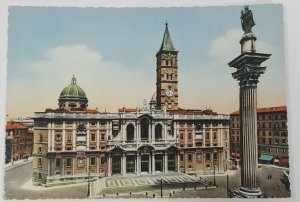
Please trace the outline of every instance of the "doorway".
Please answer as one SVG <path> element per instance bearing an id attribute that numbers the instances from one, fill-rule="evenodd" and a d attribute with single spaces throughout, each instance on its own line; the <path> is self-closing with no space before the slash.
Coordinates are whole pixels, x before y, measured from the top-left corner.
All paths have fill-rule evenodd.
<path id="1" fill-rule="evenodd" d="M 163 172 L 163 155 L 155 155 L 155 170 L 158 171 Z"/>
<path id="2" fill-rule="evenodd" d="M 149 172 L 149 155 L 142 155 L 141 158 L 141 172 Z"/>
<path id="3" fill-rule="evenodd" d="M 114 156 L 116 157 L 112 157 L 112 174 L 120 174 L 121 172 L 121 156 Z"/>

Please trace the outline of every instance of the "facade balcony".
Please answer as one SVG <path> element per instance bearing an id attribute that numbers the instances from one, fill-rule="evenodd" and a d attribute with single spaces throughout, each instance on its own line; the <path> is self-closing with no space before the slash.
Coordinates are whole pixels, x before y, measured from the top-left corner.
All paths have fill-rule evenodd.
<path id="1" fill-rule="evenodd" d="M 108 147 L 112 147 L 115 145 L 120 145 L 124 148 L 130 149 L 134 150 L 142 146 L 147 145 L 152 145 L 155 147 L 165 147 L 169 145 L 175 145 L 179 144 L 178 140 L 163 140 L 163 139 L 158 141 L 152 140 L 142 140 L 122 141 L 109 141 L 107 145 Z"/>

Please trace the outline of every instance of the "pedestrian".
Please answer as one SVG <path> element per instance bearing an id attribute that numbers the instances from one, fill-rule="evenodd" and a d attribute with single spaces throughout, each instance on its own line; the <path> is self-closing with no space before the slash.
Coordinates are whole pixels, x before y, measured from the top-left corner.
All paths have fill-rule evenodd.
<path id="1" fill-rule="evenodd" d="M 270 173 L 270 179 L 272 179 L 272 175 Z"/>

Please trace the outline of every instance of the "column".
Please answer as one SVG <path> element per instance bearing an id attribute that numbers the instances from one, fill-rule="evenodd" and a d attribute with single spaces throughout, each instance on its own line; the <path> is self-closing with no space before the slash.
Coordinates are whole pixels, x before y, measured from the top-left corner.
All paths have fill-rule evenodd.
<path id="1" fill-rule="evenodd" d="M 211 122 L 210 127 L 210 146 L 213 146 L 213 125 Z"/>
<path id="2" fill-rule="evenodd" d="M 152 132 L 150 136 L 151 136 L 152 143 L 156 142 L 155 141 L 155 124 L 153 124 L 155 123 L 151 124 L 152 130 Z"/>
<path id="3" fill-rule="evenodd" d="M 188 146 L 187 145 L 187 143 L 188 139 L 187 141 L 188 137 L 187 128 L 187 123 L 185 123 L 184 126 L 184 147 Z"/>
<path id="4" fill-rule="evenodd" d="M 54 151 L 54 137 L 55 139 L 54 134 L 54 122 L 52 122 L 51 132 L 51 136 L 52 140 L 51 143 L 52 147 L 52 151 Z"/>
<path id="5" fill-rule="evenodd" d="M 177 122 L 174 121 L 173 124 L 174 131 L 172 132 L 175 134 L 173 134 L 176 139 L 177 137 L 177 133 L 178 135 L 177 130 Z"/>
<path id="6" fill-rule="evenodd" d="M 177 162 L 177 170 L 176 168 L 177 172 L 180 172 L 180 151 L 177 151 L 177 156 L 176 154 L 177 160 L 176 158 Z"/>
<path id="7" fill-rule="evenodd" d="M 140 138 L 140 125 L 139 121 L 137 121 L 136 126 L 136 137 L 137 143 L 140 143 L 141 139 Z"/>
<path id="8" fill-rule="evenodd" d="M 167 138 L 167 125 L 168 127 L 167 121 L 165 121 L 163 127 L 164 132 L 163 139 L 166 140 Z"/>
<path id="9" fill-rule="evenodd" d="M 192 126 L 193 130 L 192 128 L 192 144 L 194 148 L 195 146 L 195 125 L 193 122 Z"/>
<path id="10" fill-rule="evenodd" d="M 203 136 L 203 147 L 206 147 L 206 126 L 205 125 L 207 124 L 203 124 L 203 134 L 202 132 Z"/>
<path id="11" fill-rule="evenodd" d="M 149 152 L 149 156 L 148 160 L 149 158 L 148 163 L 149 161 L 148 166 L 148 172 L 149 174 L 152 173 L 152 169 L 150 168 L 152 168 L 151 163 L 151 155 Z"/>
<path id="12" fill-rule="evenodd" d="M 210 153 L 210 163 L 211 167 L 210 165 L 211 169 L 212 169 L 214 165 L 214 158 L 213 160 L 214 153 L 212 150 Z"/>
<path id="13" fill-rule="evenodd" d="M 152 120 L 149 120 L 148 134 L 148 139 L 149 143 L 151 140 L 152 132 L 151 134 L 152 130 Z"/>
<path id="14" fill-rule="evenodd" d="M 151 160 L 152 166 L 152 174 L 155 174 L 155 151 L 152 151 L 152 156 L 151 154 L 152 158 L 152 162 Z"/>
<path id="15" fill-rule="evenodd" d="M 109 124 L 109 134 L 112 138 L 112 129 L 113 131 L 112 125 L 112 121 L 110 121 Z"/>
<path id="16" fill-rule="evenodd" d="M 122 175 L 125 175 L 126 173 L 126 156 L 125 151 L 122 156 L 122 161 L 121 159 L 122 163 L 121 161 L 122 165 Z"/>
<path id="17" fill-rule="evenodd" d="M 76 162 L 76 158 L 72 158 L 72 175 L 75 175 L 75 168 Z"/>
<path id="18" fill-rule="evenodd" d="M 87 132 L 86 130 L 87 134 L 87 141 L 86 146 L 87 144 L 86 149 L 89 150 L 90 150 L 90 132 L 89 121 L 87 124 Z"/>
<path id="19" fill-rule="evenodd" d="M 49 149 L 52 149 L 53 146 L 52 143 L 51 139 L 52 141 L 51 130 L 51 123 L 48 123 L 48 145 L 49 143 L 48 148 L 48 152 L 52 151 Z M 13 158 L 13 155 L 10 157 Z M 12 147 L 13 149 L 13 145 L 12 143 Z"/>
<path id="20" fill-rule="evenodd" d="M 258 163 L 257 138 L 257 116 L 256 112 L 257 102 L 257 85 L 259 81 L 259 77 L 265 72 L 266 68 L 261 66 L 262 63 L 270 58 L 271 54 L 261 53 L 256 52 L 255 44 L 256 38 L 251 29 L 255 24 L 248 24 L 253 20 L 252 16 L 242 23 L 242 28 L 248 25 L 250 29 L 244 30 L 244 35 L 240 41 L 241 47 L 241 54 L 227 64 L 230 66 L 236 68 L 236 72 L 232 73 L 233 78 L 237 80 L 240 88 L 239 96 L 240 112 L 240 146 L 241 168 L 241 188 L 236 192 L 238 192 L 248 198 L 258 197 L 262 194 L 257 182 Z M 244 9 L 241 14 L 241 19 L 246 18 Z M 249 8 L 248 12 L 252 12 Z"/>
<path id="21" fill-rule="evenodd" d="M 96 124 L 97 124 L 96 127 L 97 127 L 96 132 L 96 149 L 99 150 L 100 149 L 99 146 L 100 139 L 99 128 L 99 121 L 97 121 Z"/>
<path id="22" fill-rule="evenodd" d="M 63 127 L 62 132 L 62 151 L 65 151 L 66 140 L 66 136 L 65 133 L 66 133 L 65 129 L 66 125 L 64 120 L 63 122 L 62 129 Z"/>
<path id="23" fill-rule="evenodd" d="M 76 150 L 76 129 L 73 129 L 72 136 L 72 143 L 73 141 L 72 146 L 72 150 Z"/>
<path id="24" fill-rule="evenodd" d="M 222 124 L 218 124 L 217 137 L 217 145 L 220 146 L 222 145 L 220 144 L 221 142 L 221 126 L 220 125 Z"/>
<path id="25" fill-rule="evenodd" d="M 65 133 L 65 129 L 63 129 L 62 134 L 62 151 L 65 151 L 66 140 L 65 142 L 66 139 L 65 137 L 66 137 Z"/>
<path id="26" fill-rule="evenodd" d="M 133 168 L 135 168 L 135 172 L 134 172 L 137 176 L 137 155 L 136 158 L 134 162 L 135 163 L 135 167 Z"/>
<path id="27" fill-rule="evenodd" d="M 185 151 L 184 156 L 184 168 L 185 170 L 189 167 L 187 166 L 188 160 L 188 155 Z"/>
<path id="28" fill-rule="evenodd" d="M 123 144 L 125 142 L 125 138 L 124 125 L 122 122 L 124 121 L 122 120 L 120 120 L 121 124 L 121 135 L 122 139 L 121 140 Z"/>
<path id="29" fill-rule="evenodd" d="M 137 152 L 136 160 L 137 164 L 137 175 L 140 175 L 141 173 L 141 168 L 140 170 L 141 163 L 140 158 L 140 154 Z"/>
<path id="30" fill-rule="evenodd" d="M 108 154 L 107 168 L 107 172 L 108 176 L 111 176 L 112 174 L 112 165 L 110 164 L 112 164 L 111 160 L 112 162 L 111 158 L 111 154 Z"/>
<path id="31" fill-rule="evenodd" d="M 50 159 L 47 160 L 48 167 L 47 165 L 48 169 L 47 172 L 47 176 L 50 176 L 50 167 L 51 169 Z"/>
<path id="32" fill-rule="evenodd" d="M 96 173 L 100 173 L 99 172 L 100 158 L 101 160 L 100 156 L 97 156 L 96 159 Z"/>
<path id="33" fill-rule="evenodd" d="M 137 140 L 137 128 L 135 123 L 134 130 L 134 142 L 138 141 Z"/>
<path id="34" fill-rule="evenodd" d="M 217 156 L 218 162 L 218 166 L 217 164 L 218 168 L 218 173 L 220 169 L 220 154 L 221 154 L 218 150 Z"/>
<path id="35" fill-rule="evenodd" d="M 256 87 L 248 87 L 240 89 L 240 106 L 241 134 L 240 140 L 241 144 L 241 156 L 242 160 L 241 175 L 241 186 L 247 188 L 253 188 L 258 187 L 257 180 L 257 135 L 256 100 Z"/>
<path id="36" fill-rule="evenodd" d="M 62 174 L 60 175 L 65 175 L 65 157 L 62 157 Z"/>
<path id="37" fill-rule="evenodd" d="M 203 173 L 204 175 L 204 171 L 206 167 L 206 154 L 207 153 L 203 152 Z"/>
<path id="38" fill-rule="evenodd" d="M 169 152 L 165 151 L 164 158 L 164 166 L 165 164 L 164 169 L 164 173 L 168 173 L 168 153 Z"/>
<path id="39" fill-rule="evenodd" d="M 90 171 L 90 160 L 91 156 L 86 156 L 86 172 L 87 176 Z"/>

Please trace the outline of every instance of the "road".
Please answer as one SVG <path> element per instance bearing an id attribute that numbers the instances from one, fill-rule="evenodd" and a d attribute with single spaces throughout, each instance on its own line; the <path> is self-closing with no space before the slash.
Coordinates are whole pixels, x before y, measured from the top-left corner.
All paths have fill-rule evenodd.
<path id="1" fill-rule="evenodd" d="M 5 193 L 4 197 L 7 199 L 61 199 L 70 198 L 74 199 L 76 198 L 81 199 L 86 198 L 87 192 L 87 184 L 73 185 L 69 186 L 69 185 L 47 188 L 43 188 L 37 187 L 38 190 L 26 189 L 20 188 L 25 186 L 23 185 L 30 180 L 32 176 L 32 164 L 30 163 L 25 165 L 6 171 L 4 180 L 5 184 Z M 262 166 L 259 171 L 259 181 L 262 192 L 270 197 L 280 198 L 284 197 L 285 198 L 290 196 L 290 192 L 287 192 L 280 180 L 282 173 L 282 169 L 278 168 L 274 168 Z M 218 188 L 214 189 L 190 191 L 179 191 L 170 197 L 179 198 L 193 198 L 197 197 L 204 198 L 226 198 L 226 176 L 216 176 L 216 183 L 218 186 Z M 229 176 L 229 188 L 232 190 L 238 189 L 240 185 L 240 176 L 238 171 L 237 174 Z M 201 178 L 203 178 L 213 182 L 213 176 L 205 176 Z M 272 174 L 272 179 L 267 179 L 267 174 Z"/>
<path id="2" fill-rule="evenodd" d="M 270 167 L 262 165 L 258 173 L 258 180 L 262 193 L 269 197 L 280 198 L 285 198 L 290 197 L 290 192 L 288 192 L 282 183 L 280 179 L 282 175 L 282 168 L 278 168 Z M 173 197 L 176 198 L 193 198 L 197 197 L 204 198 L 226 198 L 227 193 L 226 190 L 226 176 L 216 176 L 216 183 L 219 187 L 215 189 L 194 191 L 177 192 Z M 240 172 L 238 171 L 235 175 L 229 176 L 229 189 L 234 190 L 238 189 L 240 186 Z M 213 182 L 213 176 L 205 177 L 201 177 L 206 180 Z M 267 179 L 268 174 L 272 174 L 272 179 Z"/>
<path id="3" fill-rule="evenodd" d="M 74 199 L 77 198 L 79 199 L 86 198 L 87 192 L 87 184 L 83 184 L 74 186 L 67 186 L 51 188 L 46 188 L 38 190 L 27 190 L 20 187 L 30 180 L 32 176 L 32 164 L 30 163 L 25 165 L 9 170 L 5 172 L 4 183 L 5 183 L 4 188 L 5 191 L 4 198 L 9 199 L 59 199 L 70 198 Z"/>

